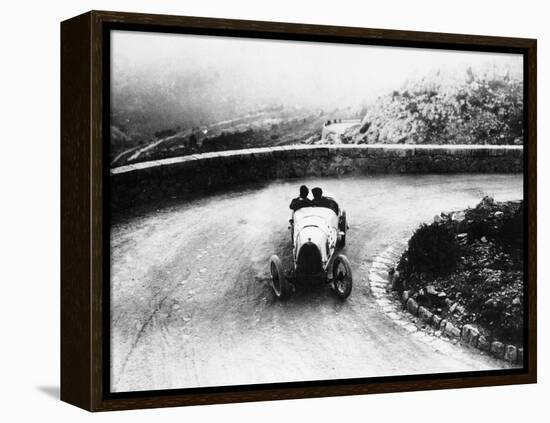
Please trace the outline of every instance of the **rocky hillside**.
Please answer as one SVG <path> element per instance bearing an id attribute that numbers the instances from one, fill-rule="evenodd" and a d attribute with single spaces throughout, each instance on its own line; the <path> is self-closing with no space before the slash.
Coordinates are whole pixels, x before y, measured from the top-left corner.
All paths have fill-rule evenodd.
<path id="1" fill-rule="evenodd" d="M 459 74 L 440 71 L 406 83 L 399 89 L 378 98 L 367 106 L 361 126 L 345 133 L 345 142 L 356 143 L 462 144 L 523 144 L 523 83 L 520 74 L 515 75 L 508 70 L 492 70 L 481 72 L 468 68 Z"/>
<path id="2" fill-rule="evenodd" d="M 431 225 L 424 225 L 417 230 L 409 242 L 408 248 L 398 266 L 399 277 L 398 290 L 407 290 L 415 301 L 455 324 L 475 324 L 484 336 L 522 345 L 523 339 L 524 272 L 523 201 L 498 203 L 486 196 L 476 207 L 463 211 L 437 216 Z"/>

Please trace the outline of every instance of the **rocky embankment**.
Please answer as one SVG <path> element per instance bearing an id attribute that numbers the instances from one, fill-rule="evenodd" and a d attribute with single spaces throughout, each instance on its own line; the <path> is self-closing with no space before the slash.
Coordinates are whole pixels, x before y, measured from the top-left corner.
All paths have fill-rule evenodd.
<path id="1" fill-rule="evenodd" d="M 512 75 L 509 70 L 494 71 L 483 73 L 467 69 L 462 74 L 438 72 L 404 84 L 401 88 L 379 97 L 366 106 L 363 120 L 361 125 L 346 132 L 345 139 L 350 143 L 469 144 L 523 144 L 523 83 L 520 75 Z"/>
<path id="2" fill-rule="evenodd" d="M 482 350 L 509 361 L 518 362 L 522 359 L 524 314 L 523 201 L 495 203 L 491 197 L 485 197 L 475 208 L 437 215 L 431 225 L 423 225 L 415 232 L 398 264 L 391 286 L 410 312 L 448 334 Z"/>

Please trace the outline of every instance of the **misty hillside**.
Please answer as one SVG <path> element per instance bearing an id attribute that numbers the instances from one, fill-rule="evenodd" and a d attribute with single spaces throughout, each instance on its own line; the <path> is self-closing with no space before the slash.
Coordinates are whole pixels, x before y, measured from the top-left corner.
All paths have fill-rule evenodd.
<path id="1" fill-rule="evenodd" d="M 296 86 L 297 82 L 286 84 L 284 93 L 279 89 L 280 81 L 273 81 L 274 76 L 261 78 L 266 73 L 229 66 L 221 63 L 207 69 L 192 68 L 183 70 L 180 62 L 172 65 L 136 68 L 124 62 L 114 69 L 112 83 L 111 108 L 111 138 L 110 149 L 111 167 L 149 160 L 214 151 L 316 142 L 320 139 L 322 124 L 336 113 L 341 117 L 359 118 L 361 107 L 340 106 L 338 101 L 328 108 L 322 92 L 316 91 L 315 96 L 303 94 L 315 87 L 299 92 Z"/>
<path id="2" fill-rule="evenodd" d="M 217 66 L 214 71 L 192 71 L 181 73 L 181 65 L 135 69 L 124 61 L 114 73 L 112 84 L 110 157 L 112 167 L 145 161 L 199 153 L 247 148 L 299 144 L 364 143 L 453 144 L 521 144 L 523 140 L 523 86 L 520 67 L 504 62 L 499 66 L 444 67 L 393 83 L 375 95 L 357 85 L 355 91 L 342 87 L 340 97 L 333 92 L 330 84 L 314 84 L 306 89 L 295 81 L 290 85 L 279 85 L 284 81 L 262 78 L 263 72 L 254 73 L 234 67 Z M 335 119 L 361 119 L 361 123 L 325 139 L 321 137 L 323 123 Z M 350 100 L 358 97 L 364 98 L 363 103 Z"/>
<path id="3" fill-rule="evenodd" d="M 508 70 L 476 72 L 467 67 L 463 72 L 451 76 L 447 73 L 439 71 L 416 80 L 410 80 L 399 89 L 379 97 L 368 104 L 361 126 L 345 133 L 343 142 L 358 143 L 459 144 L 523 144 L 523 82 L 519 75 L 514 75 Z"/>
<path id="4" fill-rule="evenodd" d="M 255 113 L 270 108 L 260 102 L 254 102 L 247 99 L 245 87 L 235 82 L 234 70 L 222 73 L 216 72 L 193 72 L 180 75 L 176 69 L 168 68 L 155 71 L 154 78 L 143 72 L 137 72 L 132 69 L 118 71 L 112 85 L 112 109 L 111 124 L 129 137 L 135 140 L 150 138 L 157 132 L 177 127 L 193 127 L 231 119 L 251 113 Z"/>
<path id="5" fill-rule="evenodd" d="M 117 137 L 117 142 L 111 149 L 111 166 L 120 166 L 132 163 L 207 152 L 262 147 L 287 145 L 317 142 L 321 137 L 322 123 L 331 115 L 321 112 L 314 113 L 308 110 L 294 109 L 288 110 L 283 108 L 279 110 L 264 111 L 206 125 L 194 126 L 187 128 L 178 127 L 170 128 L 156 132 L 151 138 L 132 147 L 132 142 L 128 136 L 122 134 L 118 128 L 112 126 L 111 135 Z"/>

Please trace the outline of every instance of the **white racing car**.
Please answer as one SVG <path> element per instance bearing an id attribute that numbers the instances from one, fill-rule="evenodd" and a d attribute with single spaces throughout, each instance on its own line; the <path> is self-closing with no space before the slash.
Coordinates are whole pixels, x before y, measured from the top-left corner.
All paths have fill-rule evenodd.
<path id="1" fill-rule="evenodd" d="M 300 284 L 311 281 L 320 281 L 331 284 L 336 296 L 341 299 L 345 299 L 350 295 L 352 287 L 352 272 L 348 258 L 336 251 L 345 245 L 348 226 L 345 212 L 338 209 L 338 213 L 327 207 L 304 207 L 294 212 L 293 217 L 290 221 L 291 238 L 293 243 L 293 269 L 286 275 L 280 259 L 276 254 L 270 258 L 271 285 L 277 298 L 286 299 L 293 292 L 293 284 Z"/>

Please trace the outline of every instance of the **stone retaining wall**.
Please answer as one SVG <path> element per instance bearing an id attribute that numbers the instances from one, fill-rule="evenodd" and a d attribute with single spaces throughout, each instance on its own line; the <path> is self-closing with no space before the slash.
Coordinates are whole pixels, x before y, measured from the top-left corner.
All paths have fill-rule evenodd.
<path id="1" fill-rule="evenodd" d="M 114 212 L 165 199 L 186 197 L 246 183 L 275 179 L 282 179 L 315 176 L 333 176 L 394 173 L 512 173 L 523 171 L 523 146 L 457 146 L 425 145 L 297 145 L 293 146 L 239 150 L 207 153 L 140 163 L 114 168 L 110 173 L 111 204 Z"/>

